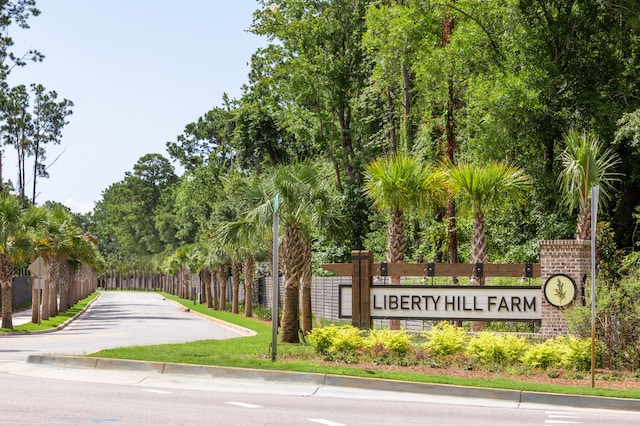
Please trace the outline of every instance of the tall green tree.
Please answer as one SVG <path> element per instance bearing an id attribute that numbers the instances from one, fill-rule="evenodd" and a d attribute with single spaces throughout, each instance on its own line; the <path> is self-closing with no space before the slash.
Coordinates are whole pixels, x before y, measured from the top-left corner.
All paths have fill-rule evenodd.
<path id="1" fill-rule="evenodd" d="M 282 0 L 274 2 L 262 0 L 261 7 L 254 15 L 252 30 L 256 34 L 265 36 L 282 44 L 282 53 L 290 71 L 297 70 L 291 77 L 297 83 L 296 88 L 307 93 L 316 93 L 308 99 L 313 102 L 308 106 L 323 125 L 325 134 L 321 145 L 335 154 L 334 160 L 339 162 L 340 170 L 348 179 L 357 180 L 359 173 L 357 169 L 357 150 L 360 141 L 355 140 L 352 125 L 354 102 L 365 86 L 370 67 L 365 59 L 361 41 L 365 28 L 364 19 L 366 7 L 370 2 L 363 0 L 352 1 L 348 0 L 319 1 L 299 0 Z M 332 121 L 324 121 L 325 116 Z"/>
<path id="2" fill-rule="evenodd" d="M 25 52 L 17 53 L 13 51 L 14 42 L 11 36 L 11 30 L 16 26 L 23 29 L 29 29 L 28 21 L 32 17 L 38 16 L 40 12 L 35 6 L 36 0 L 15 0 L 13 1 L 4 1 L 0 3 L 0 33 L 3 37 L 0 37 L 0 99 L 2 118 L 6 118 L 4 114 L 7 108 L 11 108 L 12 89 L 8 89 L 7 78 L 11 72 L 17 68 L 25 66 L 29 61 L 38 62 L 43 60 L 44 56 L 36 50 L 30 49 Z M 2 157 L 0 156 L 0 193 L 5 191 L 4 185 Z M 5 149 L 0 149 L 0 154 L 3 153 Z"/>
<path id="3" fill-rule="evenodd" d="M 428 2 L 416 2 L 405 0 L 394 0 L 394 1 L 374 3 L 366 9 L 366 29 L 362 42 L 368 54 L 373 58 L 372 87 L 386 103 L 384 119 L 384 137 L 390 153 L 396 153 L 398 149 L 412 152 L 417 130 L 419 113 L 414 112 L 417 94 L 415 68 L 417 61 L 417 53 L 423 48 L 423 44 L 433 40 L 436 33 L 442 33 L 435 20 L 429 20 L 424 18 L 433 14 L 432 5 Z"/>
<path id="4" fill-rule="evenodd" d="M 72 114 L 73 101 L 65 99 L 57 101 L 58 94 L 54 91 L 48 91 L 40 84 L 32 84 L 31 89 L 33 96 L 33 105 L 32 110 L 33 124 L 30 135 L 31 143 L 30 150 L 34 158 L 34 162 L 32 180 L 32 195 L 31 200 L 35 205 L 37 194 L 37 179 L 40 177 L 45 178 L 50 177 L 47 170 L 48 166 L 45 162 L 46 158 L 46 146 L 49 144 L 60 144 L 62 136 L 62 130 L 67 123 L 68 125 L 67 117 Z"/>
<path id="5" fill-rule="evenodd" d="M 30 147 L 30 143 L 29 139 L 31 132 L 33 119 L 29 110 L 30 104 L 30 97 L 25 85 L 20 85 L 10 89 L 7 93 L 4 99 L 1 118 L 3 123 L 0 129 L 2 133 L 4 145 L 12 146 L 15 151 L 17 157 L 18 177 L 18 192 L 21 197 L 25 198 L 25 187 L 26 177 L 25 173 L 26 165 L 26 159 L 29 153 Z"/>
<path id="6" fill-rule="evenodd" d="M 160 203 L 173 203 L 172 199 L 162 195 L 169 193 L 178 180 L 173 168 L 166 158 L 158 154 L 147 154 L 139 159 L 133 168 L 133 172 L 127 172 L 123 180 L 113 184 L 103 192 L 102 199 L 95 205 L 94 216 L 99 225 L 96 230 L 102 249 L 109 248 L 126 256 L 149 256 L 160 253 L 166 250 L 171 251 L 174 247 L 167 247 L 161 237 L 159 224 L 167 225 L 167 222 L 157 221 L 159 212 L 165 213 L 167 209 Z M 165 229 L 161 230 L 165 236 L 170 232 Z"/>
<path id="7" fill-rule="evenodd" d="M 68 122 L 67 118 L 72 112 L 73 103 L 66 99 L 57 102 L 58 94 L 54 91 L 47 91 L 41 84 L 32 84 L 29 92 L 24 84 L 12 88 L 6 93 L 2 106 L 0 118 L 4 123 L 0 127 L 4 140 L 4 144 L 12 146 L 17 155 L 18 165 L 18 193 L 25 198 L 26 190 L 26 180 L 27 158 L 33 157 L 32 188 L 31 202 L 35 204 L 37 183 L 39 177 L 48 178 L 46 159 L 46 148 L 48 144 L 59 144 L 62 136 L 62 130 Z"/>
<path id="8" fill-rule="evenodd" d="M 183 133 L 177 137 L 175 142 L 166 142 L 167 150 L 170 156 L 178 161 L 188 172 L 211 161 L 227 167 L 234 158 L 234 153 L 230 142 L 234 126 L 233 115 L 234 104 L 225 95 L 223 102 L 224 106 L 213 108 L 195 121 L 186 125 Z"/>
<path id="9" fill-rule="evenodd" d="M 361 245 L 368 230 L 366 198 L 360 193 L 364 163 L 378 154 L 378 147 L 369 145 L 371 133 L 378 131 L 369 129 L 361 98 L 369 83 L 371 64 L 367 59 L 361 40 L 366 28 L 364 19 L 369 0 L 335 0 L 331 1 L 289 0 L 271 1 L 261 0 L 261 8 L 255 12 L 251 31 L 268 38 L 274 44 L 262 51 L 268 59 L 260 62 L 263 66 L 259 83 L 251 86 L 263 89 L 262 82 L 275 93 L 269 97 L 276 99 L 279 123 L 295 135 L 297 143 L 330 160 L 336 175 L 336 185 L 349 201 L 342 209 L 344 214 L 351 215 L 350 235 L 345 235 L 344 243 L 354 247 Z"/>

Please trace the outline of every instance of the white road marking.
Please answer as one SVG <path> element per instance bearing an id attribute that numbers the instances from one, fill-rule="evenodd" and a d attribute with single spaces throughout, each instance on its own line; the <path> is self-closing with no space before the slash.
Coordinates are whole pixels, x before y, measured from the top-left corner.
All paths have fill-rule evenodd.
<path id="1" fill-rule="evenodd" d="M 345 426 L 344 424 L 330 421 L 331 420 L 319 419 L 308 419 L 309 421 L 321 424 L 328 426 Z"/>
<path id="2" fill-rule="evenodd" d="M 581 419 L 581 417 L 572 412 L 564 411 L 546 411 L 547 417 L 549 417 L 545 420 L 545 424 L 582 424 L 584 423 L 576 420 Z M 563 418 L 565 420 L 559 420 Z M 568 420 L 570 419 L 576 419 L 574 420 Z"/>
<path id="3" fill-rule="evenodd" d="M 172 392 L 167 391 L 152 389 L 142 389 L 143 392 L 157 393 L 160 394 L 168 394 Z"/>
<path id="4" fill-rule="evenodd" d="M 262 408 L 261 406 L 257 405 L 250 404 L 241 402 L 226 402 L 226 404 L 233 405 L 245 408 Z"/>

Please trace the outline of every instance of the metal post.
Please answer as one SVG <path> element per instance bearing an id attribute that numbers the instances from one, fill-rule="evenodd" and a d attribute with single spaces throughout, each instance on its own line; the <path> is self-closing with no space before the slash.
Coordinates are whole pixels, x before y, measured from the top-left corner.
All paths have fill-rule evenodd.
<path id="1" fill-rule="evenodd" d="M 596 331 L 595 327 L 596 313 L 596 240 L 597 216 L 599 191 L 599 186 L 594 186 L 591 191 L 591 341 L 591 382 L 592 388 L 595 387 L 595 361 Z"/>
<path id="2" fill-rule="evenodd" d="M 39 269 L 38 278 L 38 282 L 37 303 L 37 311 L 38 325 L 42 324 L 41 323 L 41 298 L 42 274 L 41 270 L 42 264 L 42 262 L 38 262 L 38 271 Z"/>
<path id="3" fill-rule="evenodd" d="M 277 358 L 277 345 L 278 323 L 278 297 L 279 293 L 278 290 L 279 282 L 278 259 L 279 256 L 278 251 L 279 246 L 278 242 L 279 230 L 279 214 L 278 210 L 279 206 L 279 197 L 277 193 L 274 200 L 274 211 L 273 234 L 273 248 L 272 271 L 272 334 L 271 359 L 274 363 Z"/>

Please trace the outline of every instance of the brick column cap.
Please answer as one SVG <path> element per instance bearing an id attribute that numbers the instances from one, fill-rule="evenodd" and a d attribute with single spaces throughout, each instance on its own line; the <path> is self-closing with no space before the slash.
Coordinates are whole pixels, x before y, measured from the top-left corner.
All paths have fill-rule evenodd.
<path id="1" fill-rule="evenodd" d="M 543 240 L 539 241 L 539 245 L 541 246 L 581 246 L 579 247 L 586 246 L 590 247 L 591 241 L 589 240 L 580 240 L 573 239 L 569 240 Z"/>

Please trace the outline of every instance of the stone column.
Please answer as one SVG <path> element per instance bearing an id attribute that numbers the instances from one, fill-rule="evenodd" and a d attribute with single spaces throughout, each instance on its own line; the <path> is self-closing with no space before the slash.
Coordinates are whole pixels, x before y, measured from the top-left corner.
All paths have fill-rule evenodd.
<path id="1" fill-rule="evenodd" d="M 582 305 L 584 300 L 584 284 L 590 272 L 591 243 L 587 240 L 549 240 L 540 242 L 540 250 L 542 302 L 542 322 L 540 332 L 545 338 L 568 334 L 568 324 L 562 311 L 577 304 Z M 563 274 L 569 276 L 577 286 L 574 301 L 566 308 L 558 308 L 548 303 L 544 295 L 544 285 L 550 277 L 557 274 Z"/>

